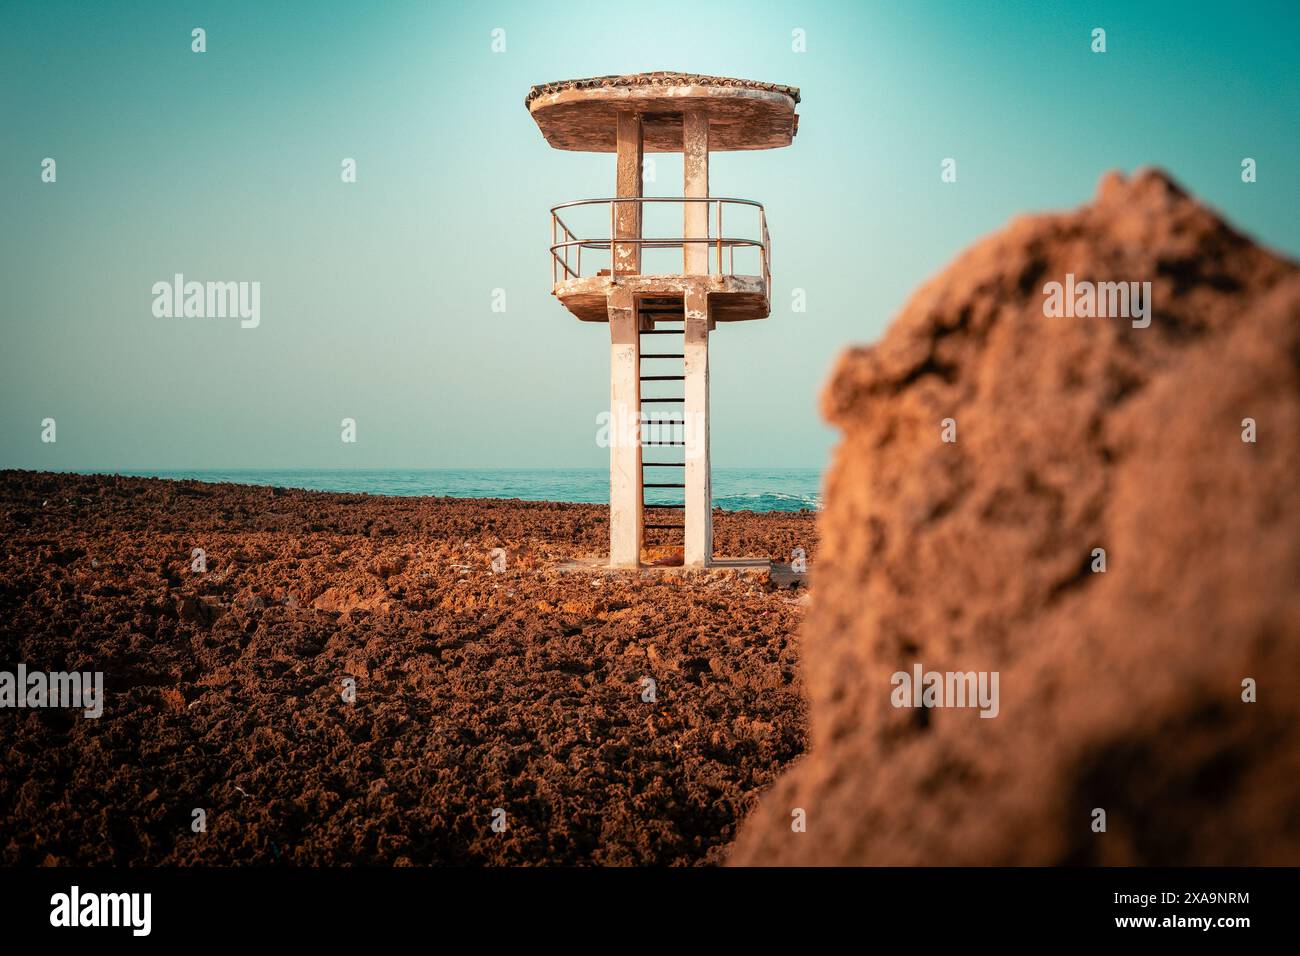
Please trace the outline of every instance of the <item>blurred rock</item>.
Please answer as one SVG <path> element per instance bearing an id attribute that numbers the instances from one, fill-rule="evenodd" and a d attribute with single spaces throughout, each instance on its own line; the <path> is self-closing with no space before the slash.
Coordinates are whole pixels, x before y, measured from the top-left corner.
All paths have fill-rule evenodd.
<path id="1" fill-rule="evenodd" d="M 802 638 L 804 675 L 810 700 L 810 753 L 787 771 L 744 824 L 729 859 L 734 864 L 1300 864 L 1300 500 L 1300 269 L 1235 232 L 1159 172 L 1105 177 L 1094 203 L 1071 213 L 1022 217 L 970 249 L 915 294 L 878 344 L 843 354 L 823 397 L 824 414 L 844 433 L 826 487 L 816 592 Z M 919 663 L 928 670 L 1000 672 L 1000 716 L 982 720 L 976 710 L 894 708 L 890 675 Z M 1043 288 L 1069 274 L 1083 281 L 1151 281 L 1154 321 L 1144 330 L 1121 318 L 1045 318 Z M 1242 702 L 1244 678 L 1258 680 L 1258 703 Z M 1257 420 L 1258 442 L 1241 440 L 1245 418 Z M 1093 808 L 1106 810 L 1107 832 L 1092 832 Z M 944 418 L 956 420 L 957 441 L 940 441 Z M 807 833 L 790 829 L 796 807 L 807 813 Z M 1106 572 L 1092 571 L 1094 548 L 1106 549 Z"/>

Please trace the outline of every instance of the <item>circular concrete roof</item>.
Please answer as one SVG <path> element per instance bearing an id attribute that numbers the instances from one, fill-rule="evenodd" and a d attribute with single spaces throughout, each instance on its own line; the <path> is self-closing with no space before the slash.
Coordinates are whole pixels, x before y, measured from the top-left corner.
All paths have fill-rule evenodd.
<path id="1" fill-rule="evenodd" d="M 710 118 L 710 151 L 767 149 L 790 145 L 799 121 L 794 109 L 800 98 L 798 88 L 749 80 L 684 73 L 656 72 L 552 82 L 532 87 L 524 102 L 550 145 L 563 150 L 615 152 L 615 124 L 617 112 L 629 110 L 643 115 L 644 150 L 648 152 L 680 152 L 682 148 L 682 113 L 689 108 L 706 109 Z"/>

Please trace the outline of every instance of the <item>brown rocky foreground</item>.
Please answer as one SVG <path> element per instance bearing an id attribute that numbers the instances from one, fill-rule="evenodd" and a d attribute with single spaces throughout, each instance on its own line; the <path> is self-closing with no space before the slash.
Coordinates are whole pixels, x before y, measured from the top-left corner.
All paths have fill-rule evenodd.
<path id="1" fill-rule="evenodd" d="M 736 574 L 559 572 L 562 560 L 602 551 L 608 539 L 606 508 L 584 505 L 342 495 L 238 486 L 0 471 L 0 669 L 104 671 L 105 713 L 96 721 L 69 710 L 0 710 L 0 860 L 1 864 L 681 864 L 717 862 L 758 793 L 804 747 L 804 712 L 796 656 L 802 594 Z M 719 514 L 715 520 L 718 552 L 787 558 L 796 545 L 815 552 L 812 514 Z M 206 833 L 192 833 L 193 810 L 206 811 Z M 491 551 L 506 551 L 506 571 L 492 572 Z M 191 570 L 193 548 L 205 550 L 206 571 Z M 647 676 L 656 682 L 656 702 L 643 701 Z M 496 809 L 504 809 L 505 832 L 491 829 Z M 355 681 L 355 703 L 342 700 L 347 678 Z"/>
<path id="2" fill-rule="evenodd" d="M 916 294 L 879 344 L 845 354 L 824 396 L 825 413 L 844 433 L 827 487 L 813 609 L 799 639 L 800 597 L 738 576 L 558 572 L 560 562 L 604 548 L 605 510 L 593 506 L 358 497 L 142 480 L 0 473 L 0 665 L 106 670 L 108 707 L 98 722 L 60 711 L 0 712 L 0 863 L 669 863 L 810 864 L 1300 864 L 1300 269 L 1239 235 L 1159 173 L 1105 178 L 1095 202 L 1075 212 L 1022 218 L 973 248 Z M 894 707 L 892 676 L 919 665 L 929 672 L 997 672 L 1001 698 L 991 720 L 974 709 Z M 1152 322 L 1044 315 L 1045 284 L 1079 280 L 1151 282 Z M 721 515 L 717 520 L 718 553 L 787 556 L 796 545 L 814 551 L 809 515 Z M 208 810 L 208 833 L 190 833 L 193 808 Z M 207 550 L 207 572 L 190 571 L 191 548 Z M 658 702 L 641 701 L 642 677 L 657 681 Z M 490 552 L 506 549 L 507 572 L 491 573 Z M 356 703 L 340 700 L 342 678 L 356 680 Z M 494 808 L 506 810 L 505 833 L 490 829 Z"/>
<path id="3" fill-rule="evenodd" d="M 824 413 L 844 432 L 826 487 L 816 595 L 800 645 L 810 708 L 810 753 L 785 774 L 742 828 L 730 861 L 747 864 L 1299 864 L 1300 849 L 1300 269 L 1242 237 L 1159 173 L 1105 177 L 1094 202 L 1072 213 L 1023 217 L 972 248 L 915 294 L 878 344 L 843 355 L 823 398 Z M 984 720 L 976 710 L 894 707 L 892 675 L 920 665 L 936 672 L 990 671 L 1000 674 L 999 716 Z M 1148 328 L 1124 318 L 1046 317 L 1044 289 L 1068 276 L 1087 281 L 1150 281 L 1154 308 Z M 1247 680 L 1256 681 L 1257 701 L 1242 700 Z M 803 810 L 806 833 L 792 829 L 795 810 Z M 1106 832 L 1094 832 L 1098 808 L 1106 812 Z M 951 417 L 957 441 L 941 440 Z"/>

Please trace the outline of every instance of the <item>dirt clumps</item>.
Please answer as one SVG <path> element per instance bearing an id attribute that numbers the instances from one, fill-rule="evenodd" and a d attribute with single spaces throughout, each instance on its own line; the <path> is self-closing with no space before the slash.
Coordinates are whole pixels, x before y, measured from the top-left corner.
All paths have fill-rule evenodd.
<path id="1" fill-rule="evenodd" d="M 602 552 L 608 541 L 607 509 L 596 505 L 363 496 L 161 480 L 0 471 L 0 669 L 104 671 L 104 716 L 87 720 L 66 709 L 0 711 L 0 865 L 691 864 L 717 862 L 758 793 L 804 746 L 804 714 L 795 635 L 805 606 L 801 594 L 742 577 L 688 572 L 557 571 L 568 560 Z M 718 549 L 780 558 L 815 545 L 812 514 L 736 514 L 715 517 Z M 207 832 L 193 833 L 194 809 L 205 810 Z M 505 571 L 493 572 L 492 554 L 505 550 Z M 503 832 L 492 829 L 497 809 L 505 811 Z"/>

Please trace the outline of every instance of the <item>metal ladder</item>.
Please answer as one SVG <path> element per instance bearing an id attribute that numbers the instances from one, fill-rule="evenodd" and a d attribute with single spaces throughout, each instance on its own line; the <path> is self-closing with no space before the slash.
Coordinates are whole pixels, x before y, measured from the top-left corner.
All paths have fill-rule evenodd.
<path id="1" fill-rule="evenodd" d="M 670 412 L 680 412 L 680 417 L 653 418 L 641 425 L 643 447 L 655 447 L 654 460 L 642 459 L 642 511 L 644 532 L 656 532 L 655 541 L 647 540 L 647 544 L 668 544 L 658 536 L 662 532 L 681 532 L 681 542 L 684 546 L 685 504 L 646 500 L 645 489 L 681 489 L 684 499 L 685 479 L 685 462 L 665 460 L 673 456 L 665 448 L 681 447 L 684 458 L 685 395 L 669 397 L 645 394 L 645 382 L 679 382 L 683 393 L 685 388 L 684 346 L 685 320 L 683 299 L 679 297 L 645 297 L 640 303 L 639 318 L 652 321 L 655 327 L 640 330 L 640 359 L 656 362 L 649 374 L 645 363 L 639 369 L 639 395 L 644 414 L 646 405 L 676 405 Z M 667 519 L 676 517 L 679 523 L 644 520 L 647 512 L 661 514 Z M 655 429 L 651 440 L 646 440 L 644 430 L 647 426 Z M 680 326 L 673 328 L 658 327 L 665 322 Z M 674 365 L 664 366 L 666 361 L 673 361 Z M 647 341 L 646 336 L 659 337 Z"/>

